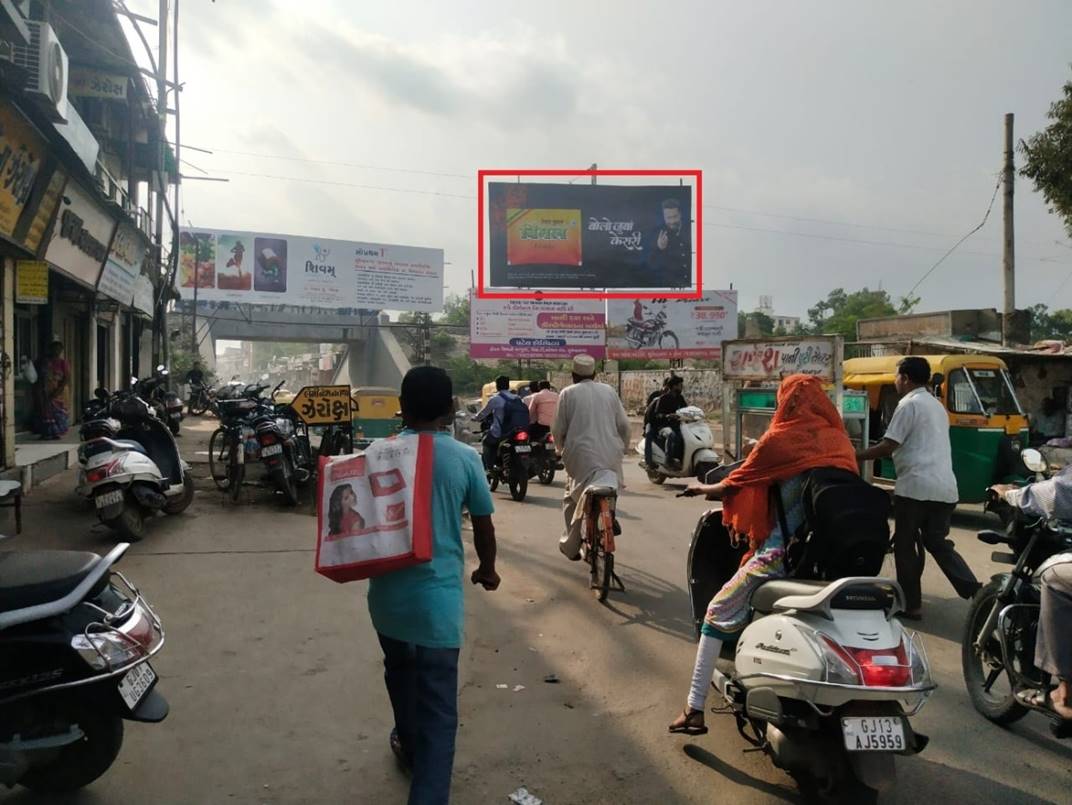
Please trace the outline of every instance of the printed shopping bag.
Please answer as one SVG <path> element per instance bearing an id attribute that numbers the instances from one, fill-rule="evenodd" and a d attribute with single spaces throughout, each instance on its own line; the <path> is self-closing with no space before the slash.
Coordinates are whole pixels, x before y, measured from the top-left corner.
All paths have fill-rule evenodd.
<path id="1" fill-rule="evenodd" d="M 362 453 L 321 459 L 318 483 L 318 526 L 316 560 L 317 572 L 339 583 L 369 578 L 429 561 L 432 557 L 432 488 L 434 437 L 429 433 L 403 435 L 378 440 Z"/>

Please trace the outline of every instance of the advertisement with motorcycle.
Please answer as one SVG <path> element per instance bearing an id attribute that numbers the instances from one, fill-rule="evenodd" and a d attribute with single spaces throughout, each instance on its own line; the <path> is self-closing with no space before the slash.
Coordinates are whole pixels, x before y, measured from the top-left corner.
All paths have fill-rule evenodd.
<path id="1" fill-rule="evenodd" d="M 735 338 L 737 329 L 737 291 L 709 291 L 701 299 L 649 300 L 608 300 L 607 355 L 611 358 L 676 359 L 720 359 L 722 341 Z"/>

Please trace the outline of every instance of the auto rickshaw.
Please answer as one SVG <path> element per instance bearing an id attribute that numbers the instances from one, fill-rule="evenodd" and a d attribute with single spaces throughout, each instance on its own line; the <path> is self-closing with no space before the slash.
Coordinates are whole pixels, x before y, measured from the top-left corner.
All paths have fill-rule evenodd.
<path id="1" fill-rule="evenodd" d="M 1004 361 L 992 356 L 979 354 L 923 355 L 930 365 L 932 375 L 931 390 L 948 411 L 954 475 L 957 480 L 960 503 L 977 503 L 985 500 L 986 489 L 993 484 L 1023 482 L 1032 477 L 1020 459 L 1020 450 L 1028 445 L 1028 419 L 1019 403 Z M 844 362 L 844 387 L 868 391 L 870 405 L 872 444 L 880 441 L 899 401 L 894 385 L 897 364 L 904 356 L 893 356 L 849 359 Z M 896 480 L 892 458 L 875 462 L 875 480 Z"/>
<path id="2" fill-rule="evenodd" d="M 353 402 L 353 422 L 355 443 L 390 436 L 399 431 L 401 425 L 399 392 L 395 389 L 384 387 L 359 387 L 352 390 L 351 395 Z"/>
<path id="3" fill-rule="evenodd" d="M 481 407 L 485 406 L 490 398 L 496 393 L 496 386 L 495 382 L 489 382 L 482 387 L 481 403 Z M 521 380 L 513 380 L 510 382 L 509 389 L 516 393 L 522 388 L 530 385 L 532 379 L 525 379 Z"/>

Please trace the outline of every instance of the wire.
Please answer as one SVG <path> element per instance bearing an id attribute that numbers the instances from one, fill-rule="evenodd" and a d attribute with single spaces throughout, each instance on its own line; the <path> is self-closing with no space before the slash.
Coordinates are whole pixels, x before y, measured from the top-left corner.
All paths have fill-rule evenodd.
<path id="1" fill-rule="evenodd" d="M 999 173 L 997 181 L 990 201 L 982 219 L 979 224 L 967 233 L 949 248 L 924 274 L 909 291 L 905 298 L 910 298 L 922 283 L 964 242 L 975 233 L 979 231 L 986 223 L 992 210 L 997 195 L 1003 181 L 1003 176 Z"/>
<path id="2" fill-rule="evenodd" d="M 377 186 L 345 182 L 288 176 L 283 176 L 259 173 L 227 170 L 219 170 L 215 172 L 230 175 L 271 179 L 275 180 L 301 182 L 359 188 L 364 189 L 435 196 L 468 200 L 475 200 L 476 196 L 470 195 L 454 194 L 435 191 Z"/>
<path id="3" fill-rule="evenodd" d="M 276 154 L 260 153 L 213 147 L 193 146 L 183 145 L 198 151 L 215 152 L 267 159 L 283 160 L 316 164 L 340 166 L 363 169 L 451 178 L 456 178 L 470 180 L 474 179 L 474 174 L 464 174 L 380 166 L 340 161 L 316 159 Z"/>

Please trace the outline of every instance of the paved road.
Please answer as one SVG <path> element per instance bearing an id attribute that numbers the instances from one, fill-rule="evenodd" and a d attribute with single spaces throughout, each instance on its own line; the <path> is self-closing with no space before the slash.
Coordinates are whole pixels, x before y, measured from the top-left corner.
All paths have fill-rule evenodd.
<path id="1" fill-rule="evenodd" d="M 173 712 L 163 725 L 127 725 L 127 742 L 114 769 L 74 801 L 88 805 L 158 803 L 300 803 L 403 802 L 406 789 L 386 750 L 389 707 L 382 683 L 379 649 L 365 609 L 363 584 L 339 586 L 312 572 L 313 510 L 287 510 L 266 491 L 252 487 L 237 505 L 213 492 L 201 464 L 198 498 L 186 515 L 155 520 L 147 538 L 132 549 L 122 566 L 158 607 L 168 631 L 168 642 L 155 664 Z M 787 777 L 756 752 L 747 753 L 729 718 L 711 717 L 712 733 L 697 739 L 669 737 L 664 728 L 683 703 L 694 651 L 684 573 L 688 542 L 704 502 L 674 498 L 674 487 L 653 487 L 633 466 L 620 505 L 619 570 L 629 589 L 602 607 L 588 593 L 583 569 L 557 554 L 559 479 L 551 488 L 533 487 L 525 504 L 496 493 L 502 588 L 494 593 L 468 589 L 467 643 L 462 655 L 459 741 L 454 802 L 505 802 L 507 794 L 523 784 L 548 803 L 758 803 L 799 801 Z M 898 760 L 899 786 L 894 801 L 1068 802 L 1072 748 L 1053 741 L 1037 716 L 1004 731 L 973 712 L 959 676 L 959 636 L 967 607 L 930 567 L 925 582 L 927 619 L 921 626 L 940 689 L 914 723 L 933 740 L 923 756 Z M 0 549 L 38 546 L 105 549 L 111 539 L 73 494 L 70 474 L 39 489 L 27 500 L 26 533 L 0 543 Z M 996 570 L 970 533 L 982 516 L 966 511 L 958 515 L 956 540 L 980 576 Z M 181 445 L 189 458 L 203 462 L 209 424 L 188 429 Z M 41 802 L 19 789 L 0 796 L 3 805 Z M 542 681 L 553 672 L 560 684 Z"/>

